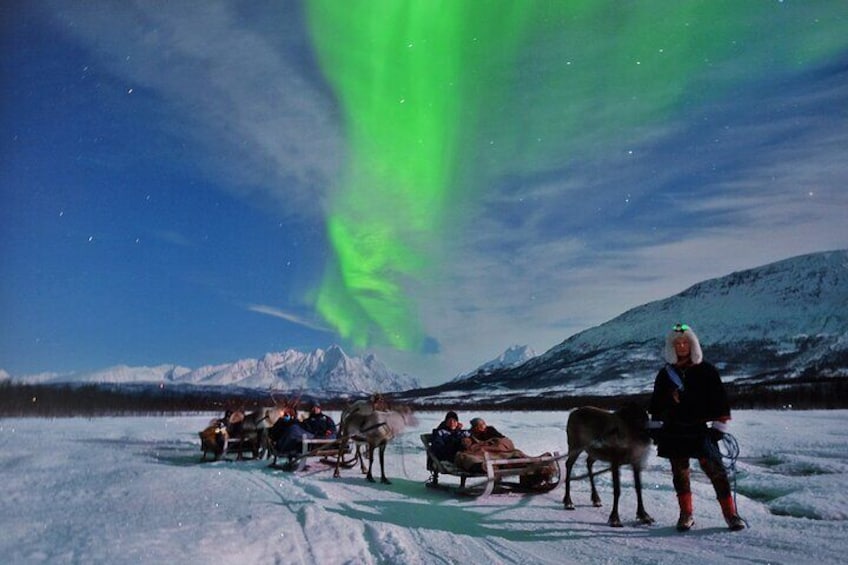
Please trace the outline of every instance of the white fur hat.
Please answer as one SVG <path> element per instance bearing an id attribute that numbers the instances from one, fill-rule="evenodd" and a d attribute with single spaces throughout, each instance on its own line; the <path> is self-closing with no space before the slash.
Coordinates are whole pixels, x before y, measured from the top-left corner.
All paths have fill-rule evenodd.
<path id="1" fill-rule="evenodd" d="M 703 361 L 703 353 L 698 338 L 692 329 L 688 326 L 684 324 L 677 324 L 671 332 L 667 336 L 664 349 L 664 355 L 665 359 L 668 363 L 673 364 L 677 362 L 677 357 L 674 346 L 674 341 L 681 336 L 686 337 L 690 344 L 691 351 L 690 355 L 692 363 L 696 365 Z"/>

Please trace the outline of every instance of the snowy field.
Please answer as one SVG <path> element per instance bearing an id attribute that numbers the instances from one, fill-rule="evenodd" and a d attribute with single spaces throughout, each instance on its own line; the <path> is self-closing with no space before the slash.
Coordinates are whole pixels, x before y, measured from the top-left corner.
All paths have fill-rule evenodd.
<path id="1" fill-rule="evenodd" d="M 484 500 L 454 497 L 448 492 L 425 488 L 425 457 L 417 436 L 437 425 L 442 413 L 419 413 L 420 424 L 389 447 L 387 466 L 392 485 L 368 484 L 356 469 L 346 470 L 340 480 L 316 463 L 301 475 L 267 468 L 265 461 L 221 461 L 201 464 L 197 433 L 212 416 L 78 419 L 0 419 L 0 472 L 5 489 L 0 517 L 0 560 L 4 563 L 276 563 L 684 563 L 845 563 L 848 546 L 848 411 L 737 411 L 732 426 L 742 451 L 738 466 L 738 505 L 750 528 L 734 534 L 726 529 L 710 486 L 696 465 L 693 474 L 696 527 L 685 535 L 674 531 L 677 509 L 667 462 L 651 454 L 645 478 L 645 504 L 657 523 L 651 526 L 636 525 L 631 473 L 625 469 L 621 513 L 626 526 L 615 530 L 605 525 L 612 497 L 609 473 L 598 480 L 604 508 L 590 506 L 587 480 L 574 483 L 575 512 L 562 509 L 562 489 L 536 496 L 496 495 Z M 512 438 L 524 452 L 565 451 L 565 413 L 460 413 L 464 423 L 478 414 Z"/>

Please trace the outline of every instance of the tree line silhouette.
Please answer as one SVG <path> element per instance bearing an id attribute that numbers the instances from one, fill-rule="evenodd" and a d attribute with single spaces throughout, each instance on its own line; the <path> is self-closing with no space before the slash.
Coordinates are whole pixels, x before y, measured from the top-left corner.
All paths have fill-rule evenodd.
<path id="1" fill-rule="evenodd" d="M 72 417 L 166 415 L 208 412 L 222 412 L 226 409 L 252 410 L 273 404 L 267 391 L 222 386 L 217 390 L 144 385 L 127 386 L 94 384 L 66 385 L 23 384 L 6 381 L 0 384 L 0 417 Z M 799 379 L 770 381 L 766 383 L 730 383 L 726 385 L 734 409 L 829 409 L 848 408 L 848 378 L 822 378 L 807 376 Z M 426 402 L 418 401 L 413 392 L 383 395 L 390 402 L 404 403 L 414 409 L 439 411 L 456 409 L 549 411 L 566 410 L 589 405 L 613 410 L 630 401 L 647 406 L 650 394 L 607 396 L 592 395 L 556 396 L 551 395 L 514 397 L 507 400 L 482 398 L 458 402 L 453 399 L 442 402 L 428 398 Z M 349 398 L 322 398 L 324 409 L 340 409 L 347 405 Z"/>

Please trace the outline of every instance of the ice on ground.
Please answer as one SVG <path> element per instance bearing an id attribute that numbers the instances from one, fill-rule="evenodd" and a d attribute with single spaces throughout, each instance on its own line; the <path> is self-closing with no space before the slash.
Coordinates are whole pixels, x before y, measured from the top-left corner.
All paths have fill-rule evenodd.
<path id="1" fill-rule="evenodd" d="M 597 478 L 604 508 L 593 508 L 586 479 L 573 483 L 574 512 L 562 509 L 563 488 L 536 496 L 496 495 L 484 500 L 458 497 L 447 491 L 426 488 L 425 457 L 418 436 L 436 426 L 443 413 L 419 413 L 419 425 L 392 443 L 387 451 L 387 471 L 393 485 L 367 484 L 357 468 L 345 470 L 338 480 L 324 466 L 313 462 L 305 473 L 289 473 L 267 467 L 267 461 L 224 461 L 201 463 L 197 434 L 212 416 L 128 418 L 0 419 L 0 472 L 5 488 L 0 523 L 0 554 L 4 563 L 150 563 L 179 559 L 184 562 L 299 563 L 662 563 L 689 562 L 842 563 L 848 543 L 845 484 L 848 473 L 848 411 L 736 411 L 731 428 L 741 447 L 736 476 L 739 510 L 751 527 L 737 534 L 727 531 L 710 484 L 693 464 L 696 527 L 685 535 L 674 531 L 677 509 L 667 461 L 651 455 L 644 475 L 645 504 L 657 523 L 652 526 L 637 525 L 631 472 L 623 472 L 621 514 L 626 527 L 616 530 L 605 525 L 613 493 L 609 474 Z M 492 412 L 460 414 L 464 423 L 479 414 L 530 454 L 566 450 L 566 412 Z M 442 477 L 443 484 L 458 484 L 452 477 Z"/>

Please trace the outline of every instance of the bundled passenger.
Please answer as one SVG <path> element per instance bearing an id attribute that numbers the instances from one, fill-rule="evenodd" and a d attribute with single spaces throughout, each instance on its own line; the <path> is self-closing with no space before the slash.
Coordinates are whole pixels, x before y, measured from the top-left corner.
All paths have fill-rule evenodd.
<path id="1" fill-rule="evenodd" d="M 453 462 L 457 453 L 462 449 L 462 439 L 470 437 L 470 432 L 462 429 L 463 425 L 459 420 L 457 413 L 453 411 L 449 411 L 442 422 L 432 431 L 431 448 L 435 456 L 440 460 Z"/>
<path id="2" fill-rule="evenodd" d="M 297 414 L 293 408 L 285 408 L 282 415 L 275 423 L 269 431 L 269 436 L 274 445 L 276 453 L 280 455 L 290 455 L 301 453 L 303 438 L 311 439 L 315 436 L 305 429 L 301 424 L 297 418 Z"/>
<path id="3" fill-rule="evenodd" d="M 481 418 L 477 417 L 472 419 L 470 423 L 471 425 L 471 436 L 478 441 L 483 442 L 493 439 L 505 438 L 505 436 L 492 426 L 490 426 Z"/>
<path id="4" fill-rule="evenodd" d="M 470 472 L 482 472 L 485 459 L 484 453 L 488 453 L 498 459 L 526 458 L 526 454 L 515 448 L 513 442 L 492 426 L 488 426 L 482 418 L 477 417 L 471 420 L 471 426 L 470 435 L 462 439 L 462 449 L 455 455 L 455 465 Z"/>
<path id="5" fill-rule="evenodd" d="M 302 427 L 310 433 L 316 438 L 321 439 L 335 439 L 337 432 L 336 424 L 331 417 L 323 413 L 320 403 L 316 401 L 311 404 L 309 417 L 303 422 Z"/>

